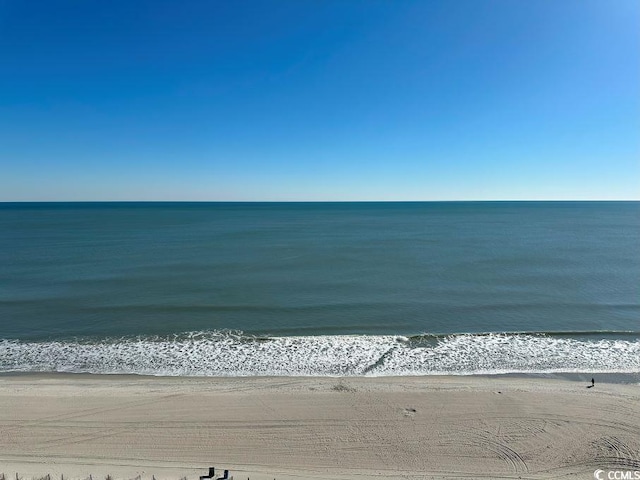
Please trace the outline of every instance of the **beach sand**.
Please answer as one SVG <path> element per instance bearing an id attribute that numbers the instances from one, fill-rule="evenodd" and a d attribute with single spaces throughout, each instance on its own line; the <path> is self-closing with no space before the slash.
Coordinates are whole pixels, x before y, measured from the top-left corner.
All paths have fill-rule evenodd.
<path id="1" fill-rule="evenodd" d="M 175 378 L 52 374 L 48 375 L 0 375 L 0 470 L 10 480 L 17 474 L 26 480 L 51 473 L 52 477 L 104 479 L 108 473 L 115 478 L 196 478 L 212 466 L 230 469 L 235 480 L 348 479 L 387 478 L 593 478 L 594 469 L 640 470 L 640 386 L 597 382 L 593 389 L 581 382 L 538 378 L 480 377 L 276 378 Z"/>

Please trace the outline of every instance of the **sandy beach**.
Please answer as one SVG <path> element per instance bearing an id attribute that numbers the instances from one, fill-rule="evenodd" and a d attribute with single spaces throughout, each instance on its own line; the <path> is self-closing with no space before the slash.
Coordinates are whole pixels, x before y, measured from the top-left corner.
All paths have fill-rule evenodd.
<path id="1" fill-rule="evenodd" d="M 125 376 L 58 375 L 13 375 L 0 377 L 0 470 L 9 478 L 30 478 L 48 474 L 70 478 L 102 477 L 194 479 L 206 473 L 208 466 L 230 470 L 235 479 L 250 479 L 481 478 L 591 478 L 595 469 L 640 470 L 640 386 L 597 382 L 594 389 L 581 382 L 533 378 L 479 377 L 282 378 L 165 378 Z"/>

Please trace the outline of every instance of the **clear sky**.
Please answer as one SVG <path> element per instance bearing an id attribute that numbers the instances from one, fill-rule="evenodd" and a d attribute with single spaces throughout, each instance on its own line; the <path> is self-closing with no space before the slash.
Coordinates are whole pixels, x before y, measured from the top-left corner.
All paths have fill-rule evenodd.
<path id="1" fill-rule="evenodd" d="M 419 200 L 524 199 L 640 199 L 640 2 L 636 0 L 419 0 L 346 0 L 60 1 L 0 0 L 0 201 L 87 200 Z"/>

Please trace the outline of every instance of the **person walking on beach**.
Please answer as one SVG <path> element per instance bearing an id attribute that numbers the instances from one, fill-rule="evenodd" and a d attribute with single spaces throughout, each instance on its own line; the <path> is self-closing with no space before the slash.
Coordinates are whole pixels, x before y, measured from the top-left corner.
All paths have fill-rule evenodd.
<path id="1" fill-rule="evenodd" d="M 592 388 L 595 384 L 594 378 L 593 377 L 591 380 Z"/>

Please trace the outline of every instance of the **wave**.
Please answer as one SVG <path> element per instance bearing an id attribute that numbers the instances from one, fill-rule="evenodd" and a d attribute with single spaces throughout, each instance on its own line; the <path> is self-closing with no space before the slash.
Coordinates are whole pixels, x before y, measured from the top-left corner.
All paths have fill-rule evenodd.
<path id="1" fill-rule="evenodd" d="M 628 330 L 568 330 L 564 331 L 560 330 L 551 330 L 547 331 L 539 331 L 535 332 L 527 331 L 499 332 L 490 332 L 467 334 L 458 334 L 461 335 L 489 336 L 500 334 L 505 335 L 529 335 L 538 337 L 542 336 L 584 338 L 621 338 L 635 339 L 640 338 L 640 331 Z M 408 339 L 414 341 L 423 341 L 436 340 L 453 336 L 452 334 L 438 334 L 427 333 L 409 336 Z"/>
<path id="2" fill-rule="evenodd" d="M 640 373 L 640 332 L 497 333 L 442 335 L 423 334 L 409 337 L 388 335 L 365 335 L 266 337 L 251 336 L 235 331 L 212 331 L 208 332 L 190 332 L 164 337 L 133 337 L 36 342 L 0 340 L 0 372 L 63 372 L 105 374 L 130 374 L 168 376 L 355 376 L 460 375 L 516 373 Z"/>

